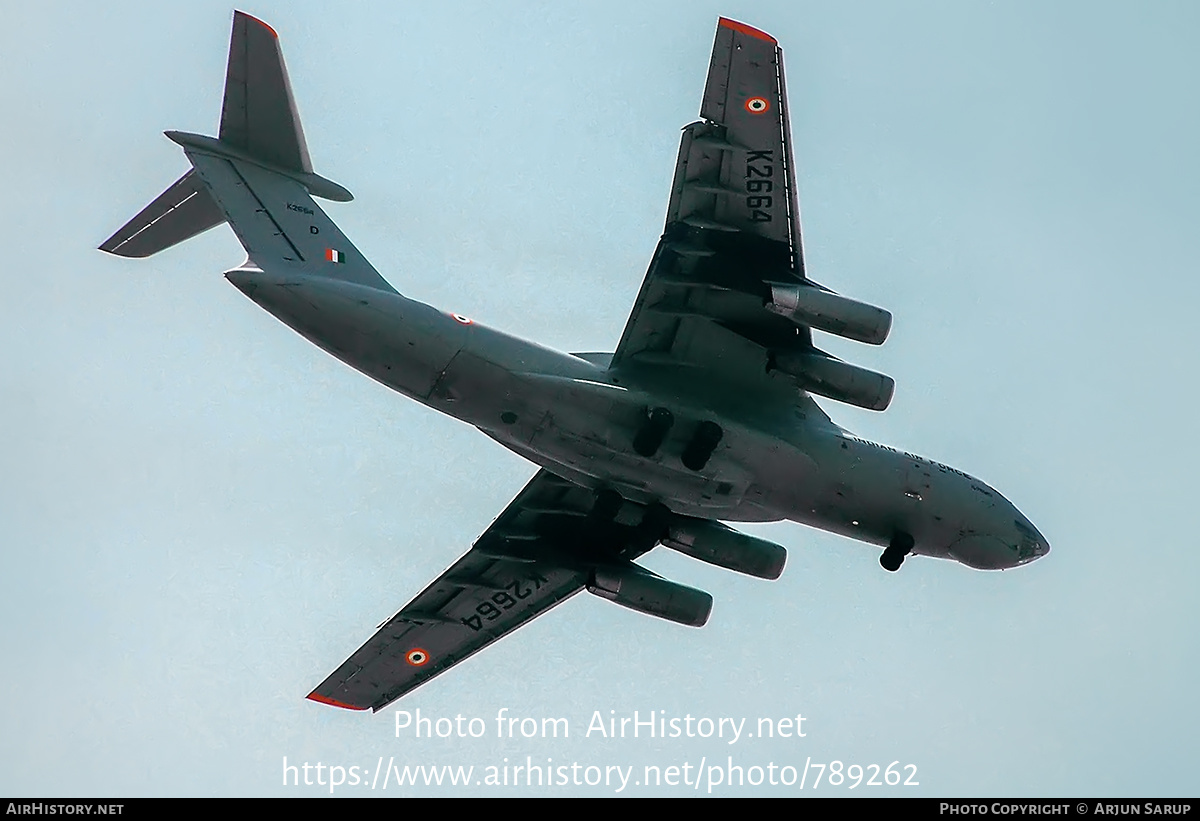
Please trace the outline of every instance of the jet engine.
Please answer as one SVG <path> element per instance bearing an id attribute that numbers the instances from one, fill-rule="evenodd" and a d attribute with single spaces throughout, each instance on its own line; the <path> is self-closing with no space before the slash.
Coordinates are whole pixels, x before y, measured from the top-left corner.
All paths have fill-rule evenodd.
<path id="1" fill-rule="evenodd" d="M 813 285 L 770 283 L 771 301 L 766 304 L 767 309 L 801 324 L 840 336 L 875 345 L 882 344 L 887 338 L 892 322 L 892 314 L 883 309 L 851 299 Z"/>
<path id="2" fill-rule="evenodd" d="M 718 522 L 680 517 L 670 526 L 667 537 L 661 542 L 665 546 L 707 563 L 760 578 L 773 580 L 781 576 L 786 560 L 786 550 L 778 544 L 736 531 Z"/>
<path id="3" fill-rule="evenodd" d="M 809 351 L 801 353 L 779 353 L 774 356 L 772 362 L 774 368 L 796 377 L 805 389 L 816 394 L 871 410 L 881 411 L 887 408 L 894 394 L 895 382 L 891 377 L 845 362 L 822 353 Z"/>
<path id="4" fill-rule="evenodd" d="M 708 593 L 667 580 L 631 562 L 598 566 L 592 571 L 587 588 L 588 592 L 639 612 L 686 625 L 700 627 L 708 621 L 714 599 Z"/>

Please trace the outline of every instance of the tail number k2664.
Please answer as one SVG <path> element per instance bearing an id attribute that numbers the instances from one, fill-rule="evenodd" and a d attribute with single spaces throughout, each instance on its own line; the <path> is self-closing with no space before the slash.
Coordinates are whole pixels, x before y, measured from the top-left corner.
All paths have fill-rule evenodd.
<path id="1" fill-rule="evenodd" d="M 771 194 L 774 186 L 773 175 L 773 150 L 747 151 L 745 176 L 746 204 L 753 222 L 769 222 L 773 219 L 770 211 L 773 201 Z"/>
<path id="2" fill-rule="evenodd" d="M 535 573 L 526 579 L 518 579 L 506 585 L 504 590 L 492 592 L 488 598 L 475 607 L 475 614 L 461 620 L 463 624 L 476 631 L 482 630 L 485 621 L 493 621 L 500 617 L 504 611 L 513 608 L 521 600 L 526 598 L 549 581 L 545 578 Z"/>

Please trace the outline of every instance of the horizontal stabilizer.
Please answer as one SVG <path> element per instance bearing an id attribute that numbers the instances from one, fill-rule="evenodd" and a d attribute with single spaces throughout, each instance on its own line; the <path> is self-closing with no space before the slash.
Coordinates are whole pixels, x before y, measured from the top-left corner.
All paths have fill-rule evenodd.
<path id="1" fill-rule="evenodd" d="M 143 258 L 175 245 L 225 221 L 225 216 L 215 203 L 207 188 L 191 169 L 100 246 L 100 250 L 124 257 Z"/>

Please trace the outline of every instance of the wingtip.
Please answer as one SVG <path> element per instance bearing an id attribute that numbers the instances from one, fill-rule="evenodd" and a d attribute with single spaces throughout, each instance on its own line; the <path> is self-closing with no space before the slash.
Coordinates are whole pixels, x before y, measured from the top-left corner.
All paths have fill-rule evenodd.
<path id="1" fill-rule="evenodd" d="M 97 250 L 113 256 L 128 259 L 138 258 L 128 254 L 123 254 L 118 250 L 122 243 L 113 244 L 110 240 L 97 247 Z"/>
<path id="2" fill-rule="evenodd" d="M 319 694 L 314 691 L 305 698 L 327 705 L 355 711 L 362 711 L 368 709 L 367 707 L 353 706 Z"/>
<path id="3" fill-rule="evenodd" d="M 721 17 L 719 20 L 719 25 L 741 33 L 750 36 L 770 42 L 774 45 L 778 45 L 778 41 L 773 37 L 766 33 L 760 30 L 740 22 L 732 20 L 728 18 Z"/>
<path id="4" fill-rule="evenodd" d="M 235 10 L 235 18 L 240 16 L 259 25 L 265 29 L 276 39 L 278 39 L 278 34 L 272 27 L 262 20 L 240 10 Z"/>

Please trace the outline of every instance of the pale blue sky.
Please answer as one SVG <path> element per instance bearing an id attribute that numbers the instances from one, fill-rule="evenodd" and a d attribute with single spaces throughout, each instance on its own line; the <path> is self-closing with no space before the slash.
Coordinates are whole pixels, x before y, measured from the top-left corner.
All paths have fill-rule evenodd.
<path id="1" fill-rule="evenodd" d="M 374 767 L 377 761 L 475 766 L 520 762 L 661 767 L 734 758 L 734 764 L 915 763 L 921 785 L 900 795 L 1194 795 L 1199 752 L 1196 501 L 1196 227 L 1200 222 L 1199 10 L 1191 3 L 740 3 L 263 3 L 245 8 L 279 30 L 316 170 L 353 190 L 358 201 L 326 210 L 403 293 L 563 350 L 610 350 L 616 343 L 661 229 L 680 127 L 695 118 L 719 14 L 768 30 L 784 46 L 809 270 L 820 283 L 893 310 L 896 329 L 881 350 L 830 339 L 834 353 L 897 378 L 897 399 L 884 415 L 824 402 L 834 419 L 858 434 L 968 470 L 1006 494 L 1052 542 L 1050 558 L 1004 574 L 917 558 L 893 576 L 878 568 L 878 550 L 791 524 L 747 528 L 789 547 L 788 571 L 768 584 L 663 552 L 647 564 L 717 599 L 708 627 L 691 631 L 581 595 L 395 705 L 430 716 L 478 716 L 490 722 L 483 740 L 394 739 L 392 716 L 339 712 L 302 698 L 382 622 L 456 559 L 531 476 L 534 468 L 468 427 L 391 393 L 312 347 L 221 279 L 243 254 L 225 227 L 141 263 L 108 257 L 94 247 L 188 167 L 161 130 L 216 131 L 232 7 L 212 2 L 14 5 L 0 34 L 6 180 L 0 386 L 0 656 L 8 685 L 0 711 L 0 795 L 298 795 L 282 786 L 282 760 Z M 740 718 L 805 716 L 806 739 L 606 741 L 581 737 L 594 710 Z M 502 707 L 515 716 L 570 718 L 570 740 L 497 741 L 492 720 Z M 479 789 L 479 794 L 611 794 L 611 787 Z"/>

